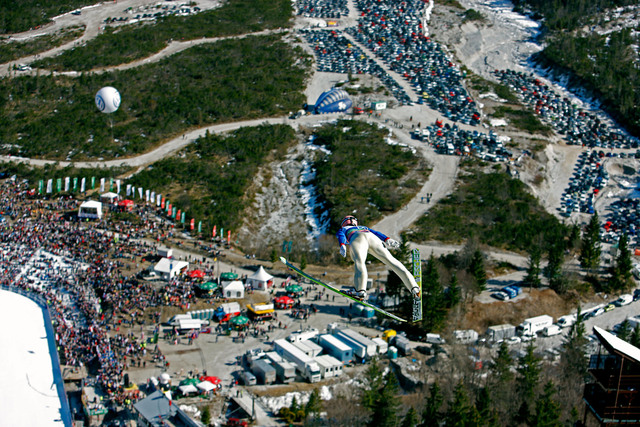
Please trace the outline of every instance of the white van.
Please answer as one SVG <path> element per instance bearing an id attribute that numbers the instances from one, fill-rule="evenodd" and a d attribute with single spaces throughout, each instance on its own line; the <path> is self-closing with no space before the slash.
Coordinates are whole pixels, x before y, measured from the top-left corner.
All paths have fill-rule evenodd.
<path id="1" fill-rule="evenodd" d="M 630 294 L 623 294 L 613 303 L 618 307 L 630 304 L 633 300 L 633 296 Z"/>

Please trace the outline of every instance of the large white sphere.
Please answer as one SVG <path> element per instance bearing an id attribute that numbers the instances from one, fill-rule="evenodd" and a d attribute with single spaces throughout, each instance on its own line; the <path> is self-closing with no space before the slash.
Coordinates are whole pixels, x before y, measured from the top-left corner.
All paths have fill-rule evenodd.
<path id="1" fill-rule="evenodd" d="M 114 112 L 118 109 L 120 105 L 121 99 L 120 95 L 117 89 L 109 86 L 100 89 L 97 93 L 95 97 L 95 102 L 97 107 L 101 112 L 106 113 L 110 113 Z"/>

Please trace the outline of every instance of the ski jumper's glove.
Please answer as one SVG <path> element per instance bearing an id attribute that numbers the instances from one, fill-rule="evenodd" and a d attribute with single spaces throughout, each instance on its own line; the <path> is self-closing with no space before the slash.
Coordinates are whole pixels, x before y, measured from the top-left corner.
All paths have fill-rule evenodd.
<path id="1" fill-rule="evenodd" d="M 389 249 L 397 249 L 400 247 L 400 243 L 394 239 L 388 238 L 384 242 L 388 250 Z"/>
<path id="2" fill-rule="evenodd" d="M 346 257 L 347 251 L 346 245 L 342 244 L 341 243 L 339 251 L 341 256 L 344 257 Z"/>

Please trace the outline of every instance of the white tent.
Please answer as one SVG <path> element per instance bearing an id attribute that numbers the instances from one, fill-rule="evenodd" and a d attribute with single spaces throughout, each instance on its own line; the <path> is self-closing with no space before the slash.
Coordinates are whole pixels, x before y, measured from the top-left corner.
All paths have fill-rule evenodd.
<path id="1" fill-rule="evenodd" d="M 217 388 L 214 384 L 208 381 L 204 381 L 199 383 L 195 386 L 200 390 L 201 390 L 205 392 L 209 392 Z"/>
<path id="2" fill-rule="evenodd" d="M 261 265 L 258 270 L 251 276 L 247 280 L 247 284 L 251 286 L 255 290 L 267 291 L 269 287 L 273 285 L 273 276 L 267 273 Z"/>
<path id="3" fill-rule="evenodd" d="M 223 296 L 227 298 L 244 298 L 244 289 L 245 291 L 244 285 L 241 281 L 237 280 L 223 284 Z"/>
<path id="4" fill-rule="evenodd" d="M 105 193 L 100 196 L 100 200 L 104 203 L 107 203 L 112 204 L 118 201 L 119 195 L 116 193 L 110 192 L 106 192 L 108 193 Z"/>
<path id="5" fill-rule="evenodd" d="M 183 395 L 186 395 L 190 393 L 198 393 L 198 389 L 194 385 L 190 384 L 186 384 L 186 385 L 179 386 L 178 388 Z"/>
<path id="6" fill-rule="evenodd" d="M 78 215 L 79 219 L 80 218 L 101 219 L 103 215 L 102 208 L 102 203 L 97 201 L 89 200 L 82 203 L 79 208 Z"/>
<path id="7" fill-rule="evenodd" d="M 153 271 L 161 276 L 165 280 L 169 280 L 180 274 L 184 271 L 188 269 L 189 263 L 184 261 L 180 261 L 173 259 L 163 258 L 153 267 Z"/>

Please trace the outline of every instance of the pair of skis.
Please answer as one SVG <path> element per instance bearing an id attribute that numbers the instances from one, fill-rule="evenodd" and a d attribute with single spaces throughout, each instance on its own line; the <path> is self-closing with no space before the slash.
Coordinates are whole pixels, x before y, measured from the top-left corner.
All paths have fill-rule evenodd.
<path id="1" fill-rule="evenodd" d="M 362 301 L 347 293 L 331 285 L 327 284 L 316 278 L 306 273 L 291 263 L 283 257 L 280 257 L 281 262 L 291 269 L 312 282 L 319 285 L 348 299 L 364 306 L 369 307 L 375 311 L 400 322 L 405 322 L 407 321 L 375 305 Z M 418 249 L 412 250 L 412 262 L 413 274 L 417 284 L 420 288 L 420 298 L 413 298 L 412 305 L 412 322 L 416 322 L 422 320 L 422 288 L 421 281 L 422 277 L 421 266 L 420 253 Z"/>

